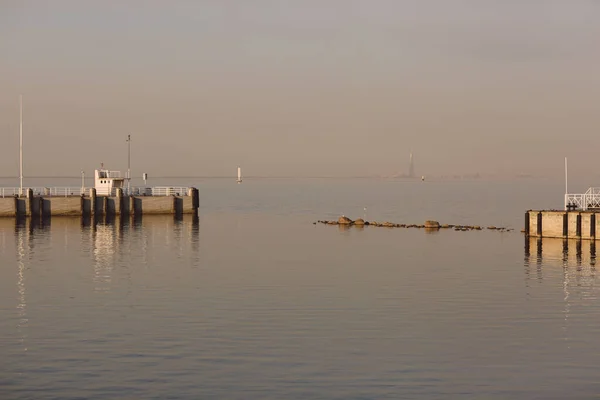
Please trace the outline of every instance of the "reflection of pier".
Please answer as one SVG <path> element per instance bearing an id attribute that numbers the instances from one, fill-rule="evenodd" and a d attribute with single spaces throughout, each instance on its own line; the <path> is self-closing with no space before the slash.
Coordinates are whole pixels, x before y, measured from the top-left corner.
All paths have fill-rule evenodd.
<path id="1" fill-rule="evenodd" d="M 563 310 L 563 321 L 564 339 L 568 347 L 569 339 L 568 329 L 571 324 L 570 317 L 572 313 L 572 308 L 584 306 L 588 303 L 596 300 L 597 296 L 595 292 L 596 270 L 596 242 L 588 240 L 525 237 L 525 284 L 528 294 L 537 289 L 535 283 L 542 283 L 546 281 L 554 282 L 558 281 L 562 282 Z"/>
<path id="2" fill-rule="evenodd" d="M 536 262 L 541 262 L 545 265 L 551 266 L 552 265 L 565 267 L 570 266 L 578 267 L 584 265 L 595 266 L 596 262 L 596 242 L 587 240 L 551 238 L 547 238 L 525 237 L 525 252 L 526 260 L 530 261 L 535 257 Z"/>
<path id="3" fill-rule="evenodd" d="M 49 219 L 20 218 L 13 220 L 0 220 L 0 233 L 8 231 L 8 225 L 14 225 L 14 237 L 0 235 L 1 251 L 14 246 L 16 267 L 17 285 L 19 297 L 17 308 L 23 325 L 27 324 L 26 307 L 26 284 L 29 270 L 36 262 L 35 256 L 42 253 L 34 251 L 34 246 L 42 249 L 46 254 L 53 253 L 59 258 L 68 253 L 69 257 L 81 259 L 78 263 L 61 263 L 53 265 L 57 274 L 70 274 L 69 268 L 76 264 L 78 269 L 87 264 L 91 268 L 92 281 L 96 292 L 108 292 L 115 283 L 114 273 L 119 273 L 129 279 L 132 266 L 146 264 L 148 258 L 156 255 L 165 244 L 176 250 L 182 259 L 186 255 L 191 257 L 190 264 L 198 263 L 199 237 L 199 220 L 197 215 L 131 216 L 122 216 L 80 217 L 68 217 Z"/>

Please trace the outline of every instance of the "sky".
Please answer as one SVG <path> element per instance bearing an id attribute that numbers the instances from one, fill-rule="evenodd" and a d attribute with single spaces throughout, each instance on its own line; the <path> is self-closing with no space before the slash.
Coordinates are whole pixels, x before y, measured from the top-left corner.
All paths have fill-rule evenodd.
<path id="1" fill-rule="evenodd" d="M 569 171 L 594 171 L 600 140 L 600 0 L 362 0 L 66 1 L 2 0 L 0 6 L 0 176 L 19 176 L 19 94 L 24 95 L 24 176 L 78 176 L 80 170 L 93 171 L 102 161 L 107 168 L 124 171 L 127 167 L 127 134 L 132 135 L 132 174 L 158 176 L 235 176 L 240 164 L 246 176 L 384 176 L 408 172 L 409 150 L 413 149 L 417 174 L 441 175 L 475 173 L 508 176 L 523 174 L 542 176 L 562 175 L 564 156 L 569 157 Z"/>

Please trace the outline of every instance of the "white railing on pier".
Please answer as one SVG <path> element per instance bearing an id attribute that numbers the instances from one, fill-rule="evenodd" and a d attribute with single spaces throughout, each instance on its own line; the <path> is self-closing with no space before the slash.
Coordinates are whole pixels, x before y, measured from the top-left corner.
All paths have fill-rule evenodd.
<path id="1" fill-rule="evenodd" d="M 565 194 L 565 210 L 572 209 L 577 209 L 585 211 L 589 209 L 600 209 L 600 187 L 591 187 L 583 194 Z"/>
<path id="2" fill-rule="evenodd" d="M 154 196 L 187 196 L 188 194 L 188 188 L 186 187 L 152 187 L 151 190 L 151 195 Z"/>
<path id="3" fill-rule="evenodd" d="M 26 197 L 30 188 L 35 196 L 42 196 L 55 197 L 59 196 L 63 197 L 74 196 L 80 196 L 85 193 L 89 193 L 89 188 L 81 187 L 24 187 L 21 192 L 21 187 L 2 187 L 0 190 L 0 197 Z"/>
<path id="4" fill-rule="evenodd" d="M 35 196 L 58 197 L 80 196 L 82 195 L 89 196 L 91 188 L 87 187 L 24 187 L 21 192 L 21 187 L 0 187 L 0 198 L 9 197 L 26 197 L 30 188 Z M 127 196 L 131 195 L 136 196 L 188 196 L 189 192 L 189 187 L 171 187 L 163 186 L 161 187 L 139 187 L 123 188 L 123 195 Z M 116 196 L 117 189 L 113 187 L 109 196 Z"/>

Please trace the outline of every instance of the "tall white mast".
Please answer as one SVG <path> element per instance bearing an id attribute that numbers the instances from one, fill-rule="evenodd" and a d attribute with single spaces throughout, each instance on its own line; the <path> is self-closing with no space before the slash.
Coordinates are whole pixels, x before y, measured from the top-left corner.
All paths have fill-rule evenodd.
<path id="1" fill-rule="evenodd" d="M 567 210 L 568 202 L 568 176 L 567 161 L 567 157 L 565 157 L 565 188 L 564 205 L 564 209 Z"/>
<path id="2" fill-rule="evenodd" d="M 22 95 L 20 95 L 20 195 L 23 195 L 23 112 L 22 99 Z"/>
<path id="3" fill-rule="evenodd" d="M 568 170 L 567 161 L 567 157 L 565 157 L 565 194 L 568 194 Z"/>

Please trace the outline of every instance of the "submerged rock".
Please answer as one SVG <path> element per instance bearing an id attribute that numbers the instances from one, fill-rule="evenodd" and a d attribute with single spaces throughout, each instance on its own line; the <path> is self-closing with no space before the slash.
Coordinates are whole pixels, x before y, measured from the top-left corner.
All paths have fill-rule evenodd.
<path id="1" fill-rule="evenodd" d="M 365 221 L 361 218 L 360 218 L 354 221 L 355 226 L 356 225 L 365 225 Z"/>

